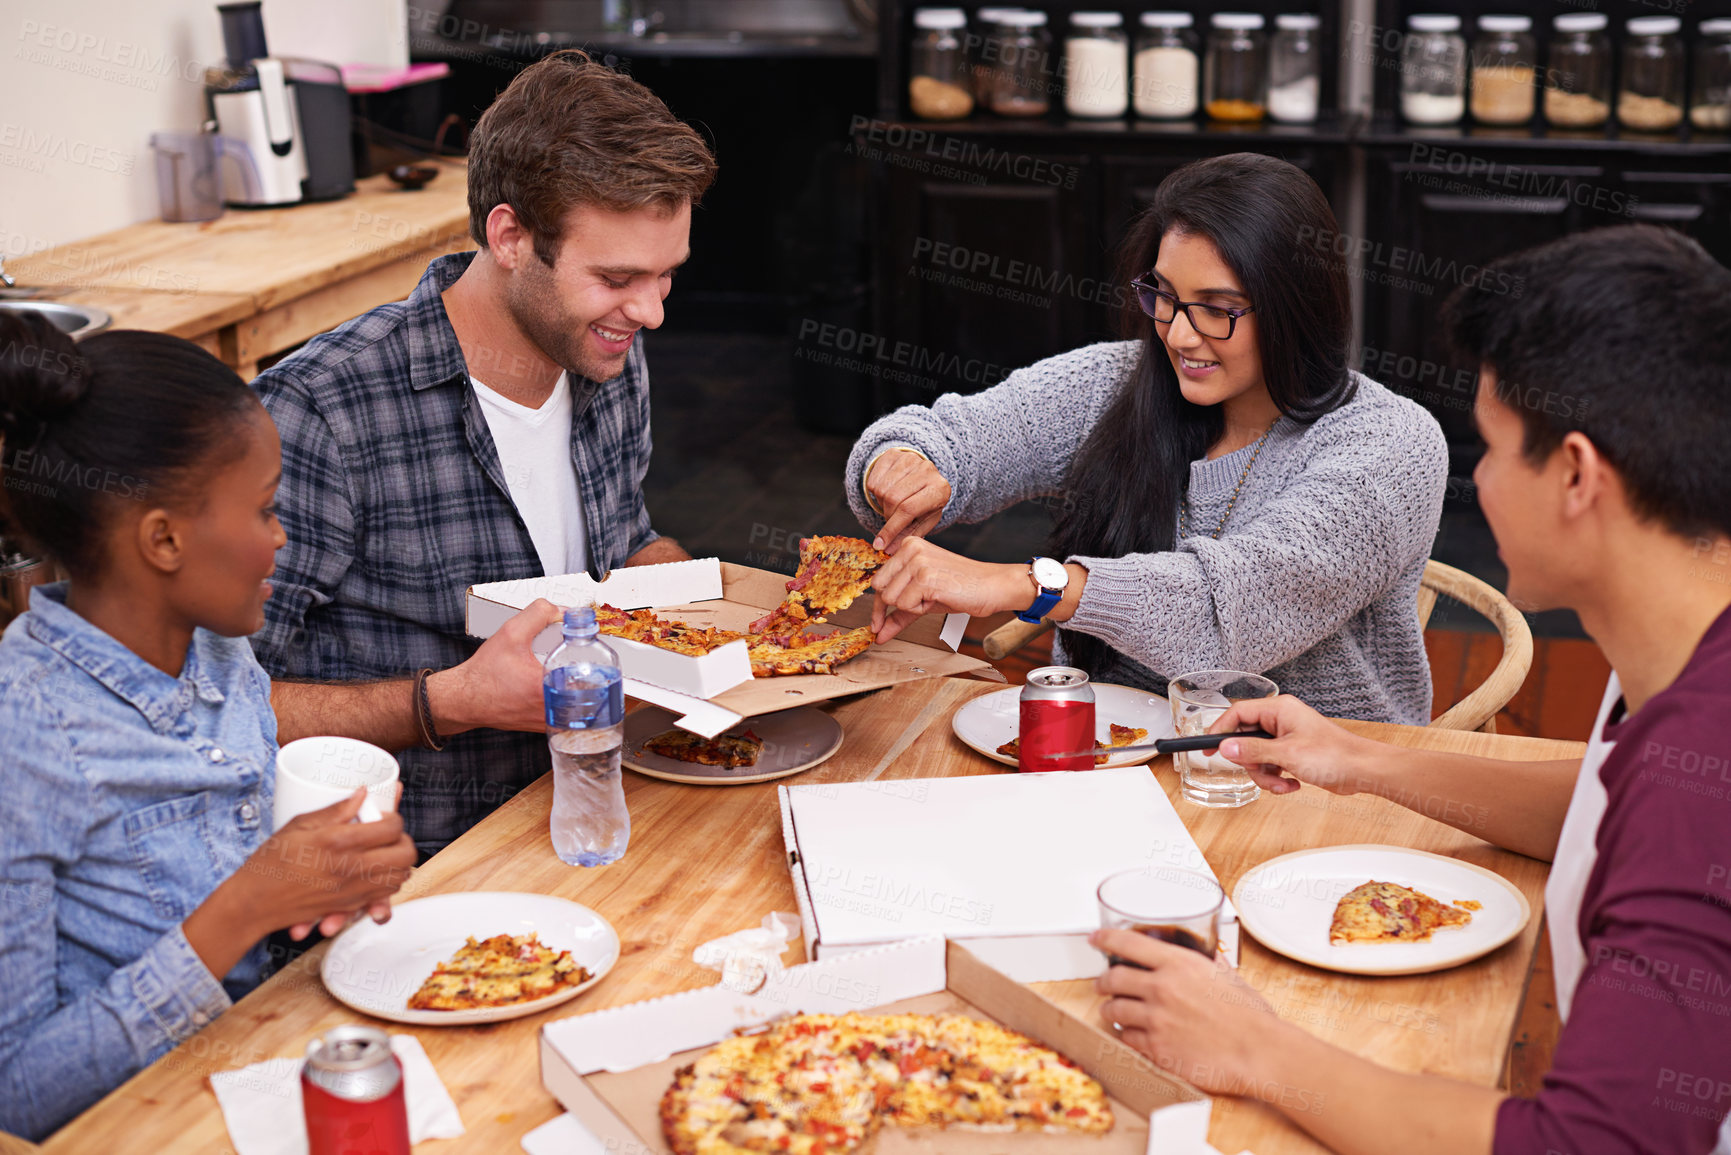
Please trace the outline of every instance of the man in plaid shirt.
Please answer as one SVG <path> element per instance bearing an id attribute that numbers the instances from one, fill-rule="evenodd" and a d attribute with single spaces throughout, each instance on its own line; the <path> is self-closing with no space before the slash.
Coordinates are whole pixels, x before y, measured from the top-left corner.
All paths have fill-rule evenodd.
<path id="1" fill-rule="evenodd" d="M 289 543 L 280 551 L 265 627 L 252 640 L 261 662 L 275 678 L 316 682 L 376 681 L 378 709 L 424 722 L 400 756 L 406 825 L 423 853 L 435 852 L 549 768 L 538 663 L 525 645 L 477 670 L 464 621 L 464 590 L 477 583 L 683 559 L 687 554 L 652 529 L 641 491 L 651 452 L 647 369 L 639 329 L 659 327 L 674 270 L 688 257 L 690 211 L 714 178 L 715 161 L 701 138 L 642 85 L 577 53 L 565 51 L 525 69 L 484 114 L 472 135 L 468 173 L 470 231 L 481 250 L 435 259 L 408 300 L 379 307 L 314 340 L 255 381 L 282 437 L 283 475 L 277 503 Z M 527 639 L 559 614 L 543 601 L 512 623 L 514 638 Z"/>

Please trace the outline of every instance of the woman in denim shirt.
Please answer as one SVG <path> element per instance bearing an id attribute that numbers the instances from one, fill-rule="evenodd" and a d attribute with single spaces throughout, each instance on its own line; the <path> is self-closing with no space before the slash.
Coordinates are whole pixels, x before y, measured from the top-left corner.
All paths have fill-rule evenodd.
<path id="1" fill-rule="evenodd" d="M 276 732 L 268 679 L 254 660 L 246 637 L 260 626 L 275 552 L 284 540 L 272 506 L 281 452 L 272 422 L 244 382 L 209 354 L 179 339 L 143 332 L 103 333 L 77 347 L 45 324 L 0 317 L 0 504 L 9 527 L 63 566 L 71 581 L 33 590 L 30 608 L 0 638 L 0 1067 L 0 1129 L 41 1138 L 211 1020 L 262 979 L 268 932 L 371 906 L 383 914 L 416 858 L 398 817 L 353 824 L 363 793 L 270 831 Z"/>

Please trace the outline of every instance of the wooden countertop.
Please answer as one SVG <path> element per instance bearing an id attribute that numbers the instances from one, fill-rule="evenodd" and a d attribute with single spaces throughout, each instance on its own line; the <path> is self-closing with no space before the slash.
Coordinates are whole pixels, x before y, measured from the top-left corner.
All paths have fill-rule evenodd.
<path id="1" fill-rule="evenodd" d="M 191 223 L 148 221 L 8 261 L 7 270 L 21 285 L 89 292 L 86 302 L 119 314 L 129 308 L 156 309 L 184 329 L 188 323 L 177 313 L 206 307 L 203 302 L 139 301 L 137 293 L 178 298 L 220 298 L 208 306 L 217 312 L 243 297 L 257 313 L 434 247 L 468 247 L 466 163 L 441 161 L 441 174 L 421 190 L 404 191 L 381 175 L 360 180 L 354 193 L 341 199 L 270 209 L 230 209 L 214 221 Z"/>
<path id="2" fill-rule="evenodd" d="M 689 787 L 626 774 L 634 836 L 624 860 L 600 869 L 567 868 L 552 853 L 547 829 L 552 777 L 543 777 L 418 870 L 400 898 L 463 890 L 512 890 L 558 895 L 597 909 L 615 925 L 623 942 L 622 959 L 602 984 L 560 1008 L 509 1022 L 470 1028 L 385 1027 L 419 1037 L 462 1113 L 467 1134 L 435 1145 L 440 1154 L 517 1151 L 521 1135 L 561 1112 L 538 1078 L 537 1030 L 545 1021 L 715 983 L 718 976 L 691 963 L 692 948 L 711 938 L 754 925 L 768 911 L 797 909 L 783 856 L 775 783 L 734 787 Z M 1526 893 L 1536 915 L 1516 941 L 1472 963 L 1436 974 L 1380 978 L 1339 975 L 1290 962 L 1245 937 L 1241 973 L 1282 1015 L 1330 1041 L 1388 1065 L 1495 1085 L 1501 1076 L 1539 932 L 1546 864 L 1504 851 L 1378 797 L 1338 798 L 1310 788 L 1231 811 L 1204 810 L 1176 800 L 1177 778 L 1164 758 L 1152 766 L 1214 870 L 1229 890 L 1248 867 L 1303 847 L 1368 842 L 1407 846 L 1448 855 L 1497 871 Z M 119 1088 L 44 1144 L 44 1152 L 228 1151 L 228 1137 L 207 1077 L 212 1072 L 302 1052 L 309 1037 L 362 1016 L 331 999 L 317 976 L 323 945 L 296 961 L 199 1034 Z M 997 773 L 1004 768 L 970 751 L 951 734 L 950 717 L 965 700 L 999 687 L 959 678 L 903 685 L 826 705 L 845 727 L 845 745 L 831 760 L 795 779 L 806 784 Z M 1218 1099 L 1209 1138 L 1221 1151 L 1279 1155 L 1322 1150 L 1271 1108 L 1250 1100 Z M 1580 757 L 1582 744 L 1354 722 L 1351 728 L 1399 745 L 1526 760 Z M 1090 982 L 1035 984 L 1041 995 L 1090 1016 L 1097 1001 Z"/>

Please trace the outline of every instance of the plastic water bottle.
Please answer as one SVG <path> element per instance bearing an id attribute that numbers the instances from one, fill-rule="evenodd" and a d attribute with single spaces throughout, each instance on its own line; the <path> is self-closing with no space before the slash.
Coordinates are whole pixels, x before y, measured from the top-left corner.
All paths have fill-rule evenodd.
<path id="1" fill-rule="evenodd" d="M 544 698 L 554 774 L 554 794 L 550 822 L 551 841 L 560 859 L 569 865 L 598 866 L 615 862 L 625 854 L 631 827 L 624 797 L 621 765 L 623 709 L 622 677 L 616 653 L 600 640 L 593 606 L 566 609 L 563 624 L 564 641 L 545 659 Z"/>

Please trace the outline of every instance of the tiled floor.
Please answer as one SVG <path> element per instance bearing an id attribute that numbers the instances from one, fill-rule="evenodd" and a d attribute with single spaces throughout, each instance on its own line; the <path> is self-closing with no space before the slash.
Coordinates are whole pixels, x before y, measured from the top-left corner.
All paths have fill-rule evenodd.
<path id="1" fill-rule="evenodd" d="M 693 553 L 790 573 L 795 566 L 799 537 L 815 533 L 853 533 L 859 528 L 844 499 L 841 478 L 853 437 L 809 433 L 794 421 L 790 344 L 764 335 L 654 333 L 648 343 L 656 450 L 645 490 L 656 528 L 681 540 Z M 1580 740 L 1586 738 L 1609 671 L 1595 645 L 1581 637 L 1571 614 L 1535 616 L 1535 660 L 1524 686 L 1497 720 L 1498 732 Z M 1438 714 L 1482 680 L 1500 657 L 1500 641 L 1476 615 L 1444 603 L 1434 612 L 1428 640 Z M 1051 526 L 1043 508 L 1024 503 L 978 526 L 956 526 L 934 539 L 948 547 L 989 561 L 1023 560 L 1042 547 Z M 1438 538 L 1436 556 L 1500 585 L 1502 573 L 1487 531 L 1471 510 L 1450 509 Z M 1049 638 L 1044 638 L 999 664 L 1014 681 L 1049 658 Z M 968 634 L 973 645 L 998 623 L 976 622 Z"/>

